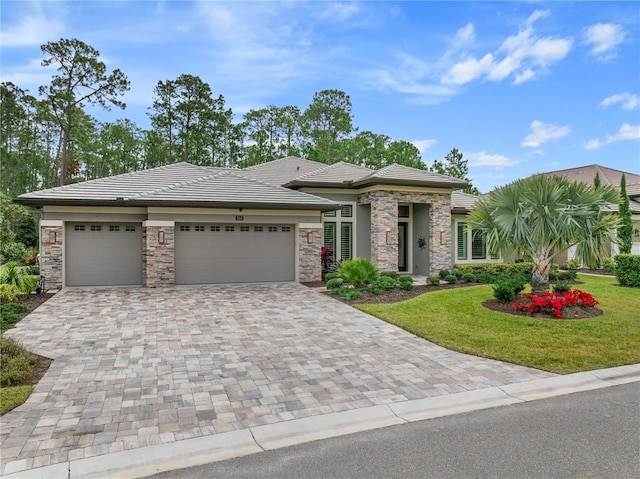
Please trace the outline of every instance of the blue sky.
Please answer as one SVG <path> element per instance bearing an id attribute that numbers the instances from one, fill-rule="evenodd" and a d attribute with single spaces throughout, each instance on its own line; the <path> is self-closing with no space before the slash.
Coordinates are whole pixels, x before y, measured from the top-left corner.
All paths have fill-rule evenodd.
<path id="1" fill-rule="evenodd" d="M 246 111 L 270 105 L 307 107 L 316 91 L 339 88 L 350 96 L 357 128 L 416 143 L 426 164 L 441 158 L 454 147 L 465 153 L 474 183 L 483 192 L 528 174 L 596 163 L 640 174 L 640 2 L 313 2 L 67 1 L 1 1 L 1 76 L 36 95 L 38 86 L 49 82 L 55 69 L 41 67 L 41 44 L 63 38 L 77 38 L 99 50 L 109 69 L 120 68 L 131 80 L 131 89 L 124 98 L 127 110 L 89 112 L 102 122 L 127 117 L 145 129 L 150 126 L 147 114 L 155 84 L 185 73 L 197 75 L 210 84 L 215 95 L 223 95 L 239 121 Z"/>

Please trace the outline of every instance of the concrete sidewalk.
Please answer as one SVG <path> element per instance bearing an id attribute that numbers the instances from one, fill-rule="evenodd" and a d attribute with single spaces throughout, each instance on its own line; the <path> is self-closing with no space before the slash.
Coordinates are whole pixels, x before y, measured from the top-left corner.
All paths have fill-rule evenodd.
<path id="1" fill-rule="evenodd" d="M 3 477 L 7 479 L 42 479 L 139 478 L 162 472 L 194 466 L 290 446 L 302 443 L 400 424 L 508 405 L 640 381 L 640 364 L 579 373 L 436 397 L 394 403 L 293 420 L 214 435 L 77 460 L 40 468 L 11 473 L 9 465 Z"/>

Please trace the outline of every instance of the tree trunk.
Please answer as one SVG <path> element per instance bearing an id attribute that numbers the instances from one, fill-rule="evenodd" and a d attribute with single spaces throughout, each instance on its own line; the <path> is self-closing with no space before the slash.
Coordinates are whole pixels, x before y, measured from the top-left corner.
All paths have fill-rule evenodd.
<path id="1" fill-rule="evenodd" d="M 532 275 L 532 294 L 539 296 L 546 292 L 548 292 L 549 288 L 549 273 L 551 268 L 551 264 L 545 265 L 540 263 L 536 263 Z"/>

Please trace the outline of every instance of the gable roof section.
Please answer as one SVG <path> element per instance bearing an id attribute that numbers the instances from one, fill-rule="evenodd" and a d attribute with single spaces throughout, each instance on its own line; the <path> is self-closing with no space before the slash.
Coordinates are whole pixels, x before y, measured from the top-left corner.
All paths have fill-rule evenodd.
<path id="1" fill-rule="evenodd" d="M 290 187 L 313 186 L 326 186 L 330 187 L 343 186 L 349 186 L 354 182 L 370 174 L 375 171 L 368 168 L 353 164 L 342 162 L 329 165 L 325 165 L 321 168 L 306 174 L 297 177 L 284 185 Z"/>
<path id="2" fill-rule="evenodd" d="M 631 190 L 633 192 L 640 191 L 640 175 L 615 169 L 609 168 L 595 164 L 579 167 L 566 169 L 543 173 L 546 176 L 562 176 L 571 181 L 579 181 L 592 186 L 597 173 L 600 178 L 601 184 L 611 186 L 620 191 L 620 184 L 623 173 L 625 176 L 627 190 Z"/>
<path id="3" fill-rule="evenodd" d="M 468 213 L 473 207 L 477 201 L 482 197 L 458 191 L 453 190 L 451 198 L 452 208 L 452 212 L 460 214 Z"/>
<path id="4" fill-rule="evenodd" d="M 266 183 L 240 175 L 238 170 L 200 167 L 185 163 L 178 163 L 163 167 L 94 180 L 25 194 L 15 199 L 17 203 L 34 206 L 49 205 L 126 206 L 189 206 L 212 207 L 239 207 L 267 209 L 297 209 L 328 210 L 337 209 L 340 204 L 326 199 Z"/>
<path id="5" fill-rule="evenodd" d="M 397 164 L 391 164 L 379 170 L 374 171 L 370 174 L 353 183 L 353 187 L 362 187 L 377 184 L 389 184 L 419 186 L 461 189 L 465 188 L 469 186 L 466 181 L 431 172 Z"/>
<path id="6" fill-rule="evenodd" d="M 299 176 L 321 169 L 326 166 L 325 164 L 297 157 L 286 157 L 255 165 L 238 171 L 244 176 L 252 178 L 269 183 L 282 186 L 290 182 Z"/>

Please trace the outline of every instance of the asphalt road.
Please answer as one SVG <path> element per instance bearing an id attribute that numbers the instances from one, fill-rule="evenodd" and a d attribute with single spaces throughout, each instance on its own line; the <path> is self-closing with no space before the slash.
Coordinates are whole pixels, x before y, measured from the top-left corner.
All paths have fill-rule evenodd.
<path id="1" fill-rule="evenodd" d="M 250 478 L 342 478 L 510 478 L 640 478 L 640 382 L 603 389 L 397 426 L 325 440 L 152 476 L 156 479 Z"/>

